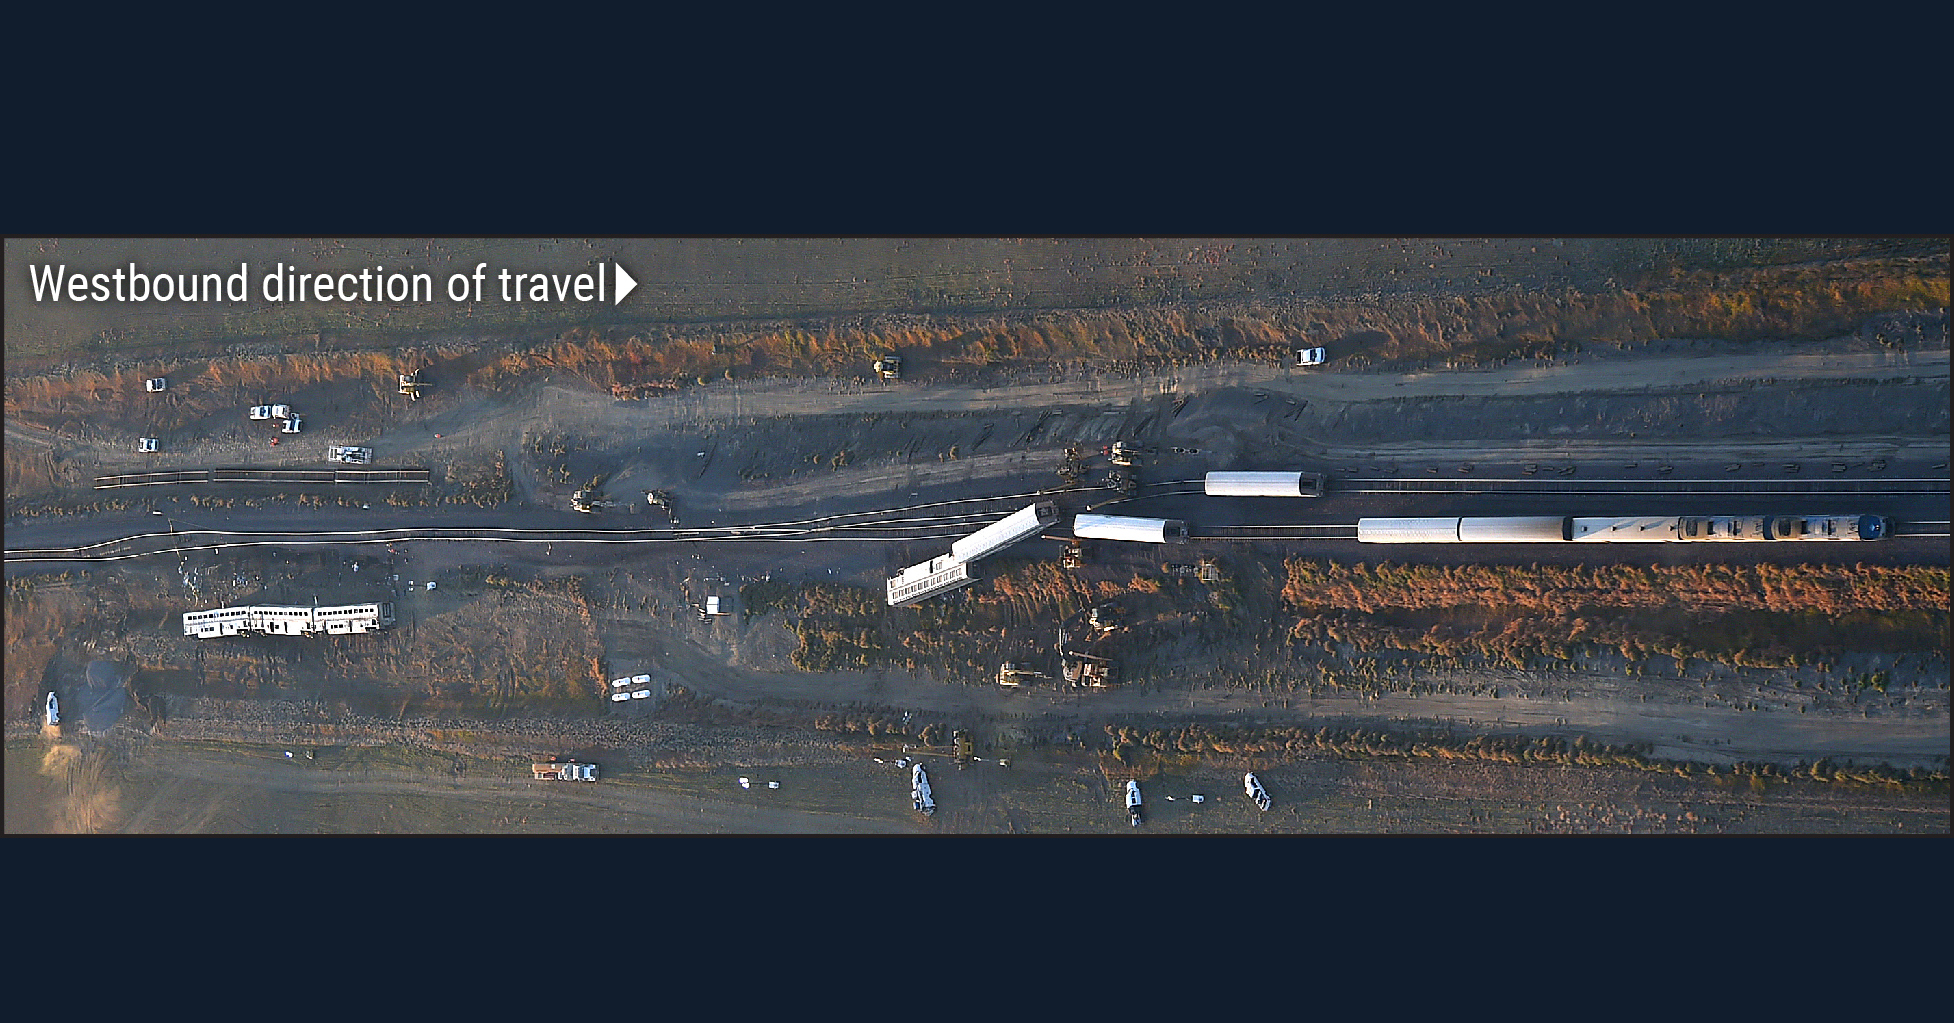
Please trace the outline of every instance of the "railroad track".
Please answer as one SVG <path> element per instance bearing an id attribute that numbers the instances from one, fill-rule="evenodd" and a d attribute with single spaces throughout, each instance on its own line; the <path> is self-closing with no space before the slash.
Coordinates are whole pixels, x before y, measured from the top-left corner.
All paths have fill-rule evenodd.
<path id="1" fill-rule="evenodd" d="M 1948 479 L 1829 479 L 1737 480 L 1728 479 L 1582 480 L 1558 477 L 1554 478 L 1489 479 L 1406 478 L 1402 479 L 1333 479 L 1326 488 L 1329 494 L 1528 494 L 1557 495 L 1785 495 L 1789 494 L 1895 496 L 1948 495 L 1951 487 Z"/>
<path id="2" fill-rule="evenodd" d="M 430 470 L 423 468 L 373 469 L 289 469 L 209 468 L 100 476 L 94 480 L 94 489 L 114 489 L 146 486 L 249 483 L 288 485 L 398 484 L 431 484 Z"/>

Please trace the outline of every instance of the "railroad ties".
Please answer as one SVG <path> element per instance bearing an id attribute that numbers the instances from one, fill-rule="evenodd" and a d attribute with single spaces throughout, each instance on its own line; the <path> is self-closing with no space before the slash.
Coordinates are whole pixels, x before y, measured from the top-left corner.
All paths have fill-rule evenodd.
<path id="1" fill-rule="evenodd" d="M 96 477 L 94 489 L 113 489 L 144 486 L 212 484 L 337 485 L 348 484 L 379 484 L 406 485 L 431 483 L 430 469 L 422 468 L 379 469 L 284 469 L 213 468 L 207 469 L 124 474 Z"/>

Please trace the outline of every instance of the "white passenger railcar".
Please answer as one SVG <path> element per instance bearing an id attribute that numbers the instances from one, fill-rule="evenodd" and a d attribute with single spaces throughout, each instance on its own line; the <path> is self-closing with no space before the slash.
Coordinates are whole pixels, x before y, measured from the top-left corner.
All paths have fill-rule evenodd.
<path id="1" fill-rule="evenodd" d="M 1405 518 L 1364 518 L 1358 522 L 1358 541 L 1369 543 L 1397 543 L 1668 542 L 1864 541 L 1884 539 L 1891 535 L 1891 520 L 1878 514 L 1846 515 L 1762 515 L 1552 517 L 1537 516 Z"/>
<path id="2" fill-rule="evenodd" d="M 1073 533 L 1076 537 L 1083 538 L 1122 540 L 1136 542 L 1185 544 L 1189 537 L 1186 521 L 1173 519 L 1155 519 L 1082 513 L 1075 517 Z"/>

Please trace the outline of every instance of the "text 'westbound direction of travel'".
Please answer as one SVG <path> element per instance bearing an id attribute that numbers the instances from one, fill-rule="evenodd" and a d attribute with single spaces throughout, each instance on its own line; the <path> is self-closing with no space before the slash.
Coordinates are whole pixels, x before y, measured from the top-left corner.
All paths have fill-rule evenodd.
<path id="1" fill-rule="evenodd" d="M 583 272 L 555 273 L 492 267 L 488 262 L 478 263 L 472 272 L 449 273 L 439 289 L 433 274 L 411 271 L 388 271 L 383 264 L 359 269 L 311 272 L 281 262 L 257 278 L 256 295 L 252 290 L 253 275 L 249 263 L 239 263 L 236 271 L 148 272 L 133 262 L 107 271 L 73 270 L 67 265 L 27 264 L 35 303 L 241 303 L 256 300 L 277 304 L 304 303 L 430 303 L 442 298 L 454 303 L 621 303 L 639 284 L 619 263 L 609 262 Z"/>

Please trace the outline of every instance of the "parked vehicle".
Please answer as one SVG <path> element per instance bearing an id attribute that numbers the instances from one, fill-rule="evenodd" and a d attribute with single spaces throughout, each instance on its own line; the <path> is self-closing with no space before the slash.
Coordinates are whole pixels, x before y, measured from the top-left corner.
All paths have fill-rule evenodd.
<path id="1" fill-rule="evenodd" d="M 1259 781 L 1253 773 L 1247 773 L 1244 777 L 1244 786 L 1246 794 L 1254 801 L 1260 810 L 1265 812 L 1269 810 L 1271 805 L 1270 798 Z"/>

